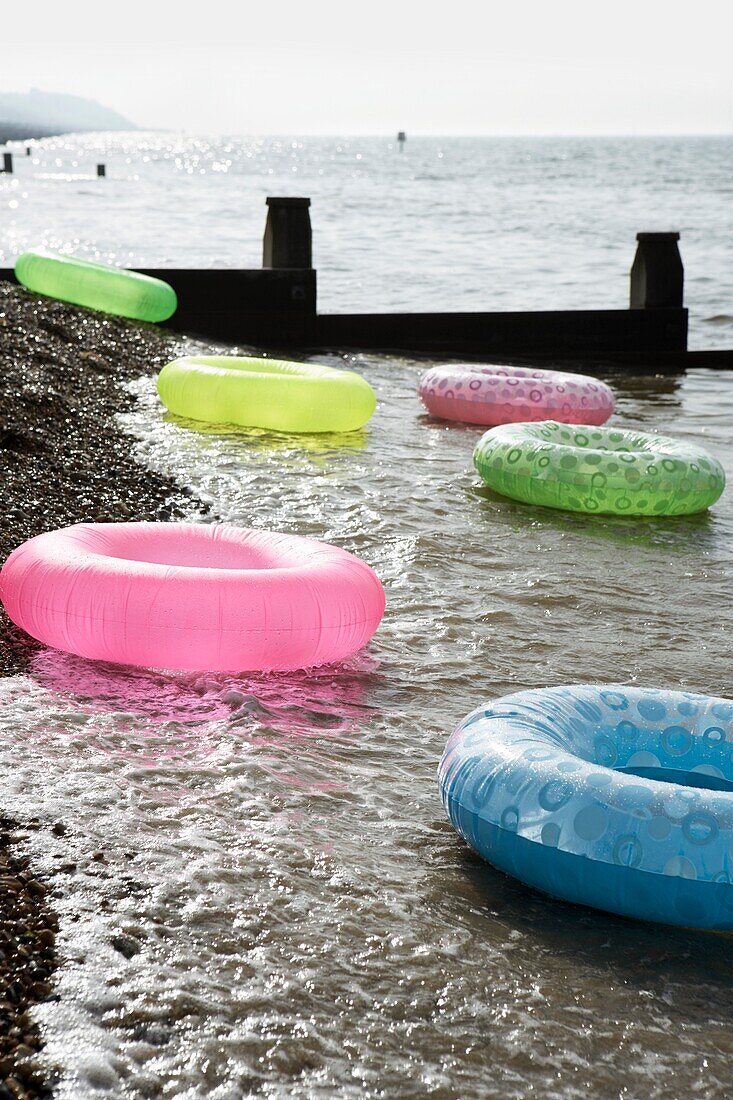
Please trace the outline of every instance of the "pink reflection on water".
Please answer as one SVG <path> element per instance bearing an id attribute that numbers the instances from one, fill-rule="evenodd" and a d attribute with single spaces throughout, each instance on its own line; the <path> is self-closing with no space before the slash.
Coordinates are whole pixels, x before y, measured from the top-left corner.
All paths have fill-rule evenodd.
<path id="1" fill-rule="evenodd" d="M 178 679 L 160 672 L 92 661 L 51 648 L 44 648 L 32 655 L 28 675 L 54 697 L 58 714 L 44 726 L 44 733 L 60 737 L 66 742 L 81 737 L 86 748 L 99 752 L 123 765 L 161 770 L 183 767 L 200 768 L 210 763 L 218 750 L 221 734 L 232 711 L 222 699 L 197 692 L 191 680 Z M 91 718 L 82 728 L 77 723 L 78 715 Z M 104 722 L 94 721 L 95 716 L 108 716 Z"/>
<path id="2" fill-rule="evenodd" d="M 240 735 L 266 726 L 269 734 L 303 735 L 354 732 L 374 710 L 365 700 L 376 678 L 377 663 L 362 652 L 343 664 L 286 673 L 254 673 L 239 675 L 212 673 L 166 672 L 93 661 L 50 648 L 39 649 L 31 658 L 29 674 L 44 688 L 65 700 L 77 713 L 114 715 L 119 724 L 132 719 L 153 731 L 174 722 L 179 735 L 182 727 L 197 727 L 197 737 L 203 735 L 200 725 L 225 720 L 230 734 Z M 278 743 L 270 736 L 248 736 L 251 744 Z"/>
<path id="3" fill-rule="evenodd" d="M 292 673 L 231 675 L 155 671 L 92 661 L 46 647 L 34 653 L 27 675 L 49 694 L 52 713 L 32 722 L 23 737 L 43 746 L 43 755 L 55 755 L 54 742 L 63 744 L 62 754 L 93 751 L 120 765 L 117 782 L 123 790 L 144 768 L 146 796 L 164 804 L 194 800 L 198 803 L 219 800 L 217 776 L 225 775 L 231 761 L 240 766 L 249 755 L 261 795 L 270 789 L 265 774 L 281 789 L 332 795 L 347 790 L 349 784 L 335 778 L 329 763 L 329 750 L 320 745 L 313 752 L 305 743 L 312 738 L 350 741 L 370 724 L 375 708 L 366 700 L 380 681 L 377 664 L 363 652 L 342 665 Z"/>
<path id="4" fill-rule="evenodd" d="M 252 717 L 271 730 L 289 734 L 312 734 L 354 732 L 371 716 L 374 708 L 367 700 L 377 678 L 377 663 L 363 652 L 340 664 L 293 672 L 255 673 L 218 677 L 222 684 L 223 696 L 231 702 L 236 720 L 244 722 Z"/>
<path id="5" fill-rule="evenodd" d="M 36 652 L 31 659 L 29 674 L 46 689 L 67 698 L 83 713 L 128 715 L 152 720 L 161 724 L 169 722 L 194 723 L 229 717 L 230 709 L 223 700 L 211 695 L 203 696 L 194 689 L 192 677 L 188 681 L 145 669 L 92 661 L 51 648 L 45 648 Z"/>

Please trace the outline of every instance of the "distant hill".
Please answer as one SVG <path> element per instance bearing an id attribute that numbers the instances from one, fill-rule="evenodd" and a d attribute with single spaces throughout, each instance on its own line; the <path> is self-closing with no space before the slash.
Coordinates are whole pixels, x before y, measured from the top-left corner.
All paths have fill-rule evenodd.
<path id="1" fill-rule="evenodd" d="M 32 88 L 29 93 L 0 93 L 0 142 L 11 140 L 52 136 L 64 133 L 115 130 L 132 130 L 137 128 L 116 111 L 107 108 L 95 101 L 72 95 L 45 92 Z"/>

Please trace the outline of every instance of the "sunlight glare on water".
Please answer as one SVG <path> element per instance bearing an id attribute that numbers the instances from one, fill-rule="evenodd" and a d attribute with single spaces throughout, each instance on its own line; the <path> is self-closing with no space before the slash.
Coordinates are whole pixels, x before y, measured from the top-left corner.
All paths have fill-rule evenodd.
<path id="1" fill-rule="evenodd" d="M 35 143 L 33 157 L 15 156 L 15 174 L 0 177 L 0 264 L 12 264 L 21 250 L 40 245 L 123 266 L 261 267 L 267 195 L 310 195 L 320 309 L 332 312 L 626 308 L 637 231 L 680 230 L 693 346 L 730 346 L 733 336 L 733 220 L 730 177 L 733 137 L 595 138 L 409 138 L 402 153 L 389 138 L 261 137 L 211 138 L 169 133 L 68 135 Z M 106 179 L 95 178 L 96 162 L 107 163 Z"/>

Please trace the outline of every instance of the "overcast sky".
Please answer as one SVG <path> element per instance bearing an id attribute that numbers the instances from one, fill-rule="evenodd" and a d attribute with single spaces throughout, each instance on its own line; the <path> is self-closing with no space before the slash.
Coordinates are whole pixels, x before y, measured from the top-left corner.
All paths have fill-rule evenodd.
<path id="1" fill-rule="evenodd" d="M 195 5 L 147 0 L 39 0 L 8 2 L 2 6 L 1 91 L 26 91 L 32 86 L 96 98 L 144 127 L 220 133 L 391 134 L 400 127 L 413 134 L 733 133 L 733 0 L 501 0 L 442 0 L 273 0 L 204 0 Z"/>

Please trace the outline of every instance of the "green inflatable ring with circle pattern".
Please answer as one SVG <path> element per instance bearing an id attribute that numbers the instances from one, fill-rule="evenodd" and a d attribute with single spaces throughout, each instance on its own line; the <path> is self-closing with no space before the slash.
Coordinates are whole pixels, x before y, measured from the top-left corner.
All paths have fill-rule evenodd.
<path id="1" fill-rule="evenodd" d="M 667 437 L 613 427 L 571 426 L 551 421 L 502 425 L 485 432 L 474 450 L 474 464 L 484 482 L 496 492 L 522 502 L 566 510 L 602 514 L 667 516 L 700 512 L 718 500 L 726 483 L 722 464 L 697 445 Z"/>

